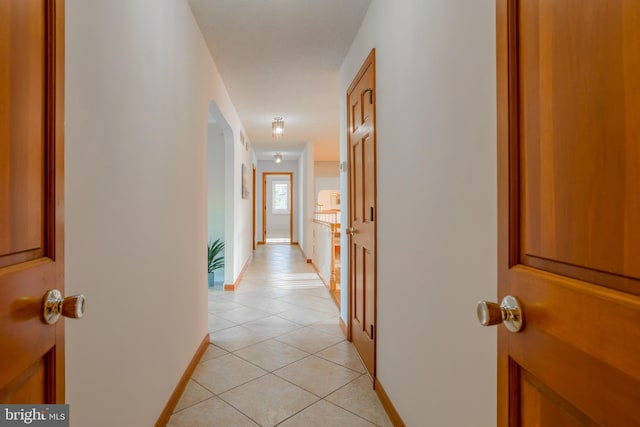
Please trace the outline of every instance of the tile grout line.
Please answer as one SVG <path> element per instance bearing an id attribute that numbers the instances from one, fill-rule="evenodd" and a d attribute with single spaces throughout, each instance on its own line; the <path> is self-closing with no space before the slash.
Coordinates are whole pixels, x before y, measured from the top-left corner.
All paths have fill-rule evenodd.
<path id="1" fill-rule="evenodd" d="M 235 390 L 255 381 L 271 376 L 309 394 L 313 401 L 296 411 L 293 406 L 281 413 L 285 418 L 271 425 L 278 426 L 322 401 L 373 425 L 378 424 L 351 410 L 329 401 L 328 397 L 362 378 L 366 373 L 345 365 L 354 363 L 348 349 L 337 349 L 332 352 L 334 360 L 319 354 L 346 342 L 343 335 L 333 331 L 331 324 L 341 315 L 336 307 L 329 308 L 326 302 L 333 302 L 328 291 L 315 272 L 306 268 L 306 260 L 292 252 L 271 253 L 263 251 L 257 254 L 251 267 L 242 280 L 244 286 L 233 294 L 210 289 L 208 296 L 208 304 L 215 305 L 220 309 L 207 310 L 211 324 L 215 324 L 217 319 L 233 326 L 210 331 L 210 345 L 227 353 L 206 359 L 202 363 L 228 355 L 261 370 L 261 374 L 217 394 L 191 377 L 194 383 L 213 395 L 205 399 L 182 408 L 179 413 L 217 397 L 223 403 L 258 425 L 259 422 L 220 396 Z M 329 371 L 339 373 L 329 366 L 344 369 L 340 375 L 356 376 L 322 396 L 304 387 L 275 373 L 312 357 L 324 362 Z M 253 356 L 249 353 L 244 357 L 237 354 L 249 348 L 270 342 L 281 344 L 273 349 L 273 354 L 264 357 L 277 358 L 279 348 L 287 352 L 285 345 L 305 355 L 283 365 L 268 369 L 248 359 Z M 235 327 L 242 327 L 237 331 L 246 331 L 250 338 L 258 341 L 231 350 L 216 342 L 216 335 Z M 282 341 L 288 335 L 296 333 L 301 334 L 291 340 L 313 344 L 304 334 L 305 329 L 319 337 L 321 341 L 335 341 L 309 352 L 302 347 L 306 345 Z M 244 336 L 234 338 L 233 332 L 229 332 L 226 338 L 231 346 L 244 340 Z M 224 315 L 235 310 L 235 320 L 228 319 Z M 260 300 L 265 301 L 264 306 L 273 307 L 267 311 L 261 309 Z M 252 329 L 249 325 L 253 323 L 257 326 L 262 325 L 262 331 Z M 262 312 L 259 317 L 248 320 L 255 311 Z M 256 351 L 254 360 L 260 360 L 261 350 Z M 312 321 L 308 324 L 305 315 L 312 315 Z M 254 412 L 254 417 L 263 418 L 263 414 Z M 285 263 L 291 267 L 277 268 Z M 269 318 L 273 319 L 274 325 L 270 326 Z M 271 335 L 272 326 L 277 332 Z M 250 409 L 245 402 L 242 407 Z M 231 377 L 229 383 L 233 385 L 234 381 Z M 284 310 L 279 304 L 286 304 Z M 286 325 L 278 325 L 281 320 Z M 319 369 L 318 374 L 322 375 L 323 371 Z M 291 408 L 294 412 L 287 415 Z M 292 351 L 292 357 L 298 357 Z M 268 268 L 274 264 L 276 268 Z M 342 359 L 345 364 L 337 361 Z M 287 312 L 292 312 L 287 318 Z M 315 385 L 307 382 L 309 386 Z"/>

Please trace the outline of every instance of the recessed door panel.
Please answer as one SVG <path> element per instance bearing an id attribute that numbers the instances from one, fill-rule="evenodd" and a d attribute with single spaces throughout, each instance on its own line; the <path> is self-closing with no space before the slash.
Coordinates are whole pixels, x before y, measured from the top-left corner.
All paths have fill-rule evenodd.
<path id="1" fill-rule="evenodd" d="M 353 319 L 356 323 L 356 328 L 362 331 L 362 327 L 364 320 L 364 270 L 362 267 L 364 263 L 363 254 L 363 249 L 357 245 L 354 245 L 353 249 L 354 255 L 354 266 L 356 267 L 354 270 L 354 287 L 353 310 Z"/>
<path id="2" fill-rule="evenodd" d="M 356 145 L 355 143 L 352 150 L 353 165 L 352 172 L 352 178 L 354 183 L 353 194 L 353 202 L 352 221 L 357 222 L 362 222 L 363 218 L 364 204 L 364 200 L 363 196 L 364 192 L 363 169 L 363 145 L 359 141 Z"/>
<path id="3" fill-rule="evenodd" d="M 519 415 L 518 419 L 522 427 L 538 427 L 545 426 L 552 427 L 556 426 L 561 427 L 586 427 L 590 425 L 590 420 L 576 408 L 564 400 L 526 371 L 521 371 L 519 376 L 520 382 L 519 386 L 520 392 L 519 401 L 523 403 L 519 409 Z"/>
<path id="4" fill-rule="evenodd" d="M 640 111 L 639 97 L 635 96 L 640 90 L 634 76 L 640 74 L 640 62 L 632 60 L 640 47 L 640 34 L 634 30 L 622 31 L 638 23 L 638 2 L 564 0 L 560 1 L 519 1 L 518 21 L 520 34 L 517 45 L 519 54 L 518 69 L 520 134 L 521 226 L 521 262 L 572 277 L 639 294 L 640 288 L 631 283 L 640 277 L 640 224 L 637 213 L 640 209 L 640 169 L 636 166 L 640 155 L 640 131 L 632 111 Z"/>
<path id="5" fill-rule="evenodd" d="M 366 135 L 363 139 L 363 181 L 364 185 L 363 204 L 363 222 L 370 223 L 374 221 L 374 214 L 376 194 L 375 181 L 376 166 L 375 163 L 375 146 L 370 135 Z"/>
<path id="6" fill-rule="evenodd" d="M 0 6 L 0 15 L 4 24 L 0 26 L 1 40 L 10 40 L 10 43 L 0 43 L 0 56 L 4 65 L 0 69 L 0 91 L 2 97 L 0 103 L 0 187 L 0 238 L 0 267 L 14 264 L 43 256 L 44 238 L 44 203 L 45 199 L 44 178 L 45 144 L 45 101 L 47 95 L 45 89 L 46 74 L 45 61 L 45 27 L 46 12 L 40 1 L 4 1 Z"/>

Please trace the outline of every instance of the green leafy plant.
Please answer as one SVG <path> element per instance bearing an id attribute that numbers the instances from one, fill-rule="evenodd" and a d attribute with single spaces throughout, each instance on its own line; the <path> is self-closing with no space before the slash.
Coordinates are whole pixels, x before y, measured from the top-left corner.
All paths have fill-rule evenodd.
<path id="1" fill-rule="evenodd" d="M 220 238 L 208 243 L 208 273 L 212 273 L 216 270 L 224 267 L 224 250 L 225 244 Z"/>

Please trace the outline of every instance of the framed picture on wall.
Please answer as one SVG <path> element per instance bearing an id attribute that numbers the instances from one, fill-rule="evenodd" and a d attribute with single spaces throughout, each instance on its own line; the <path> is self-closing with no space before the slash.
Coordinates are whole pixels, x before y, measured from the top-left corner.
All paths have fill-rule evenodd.
<path id="1" fill-rule="evenodd" d="M 242 162 L 241 175 L 242 187 L 241 191 L 242 191 L 241 195 L 243 199 L 245 199 L 249 198 L 249 181 L 248 170 L 245 164 L 243 163 Z"/>

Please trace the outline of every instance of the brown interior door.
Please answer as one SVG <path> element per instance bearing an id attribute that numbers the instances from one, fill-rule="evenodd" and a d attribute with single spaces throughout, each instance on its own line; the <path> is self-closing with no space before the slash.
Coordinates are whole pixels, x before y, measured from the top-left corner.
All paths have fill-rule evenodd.
<path id="1" fill-rule="evenodd" d="M 372 51 L 347 92 L 349 113 L 348 121 L 349 173 L 349 228 L 352 232 L 349 241 L 349 278 L 350 300 L 349 310 L 351 338 L 368 371 L 375 377 L 376 277 L 376 154 L 375 121 L 375 51 Z"/>
<path id="2" fill-rule="evenodd" d="M 512 334 L 500 325 L 498 339 L 498 417 L 500 426 L 640 426 L 640 0 L 497 0 L 499 203 L 499 296 L 514 295 L 523 305 L 525 324 L 523 331 Z"/>
<path id="3" fill-rule="evenodd" d="M 0 343 L 0 403 L 64 403 L 64 321 L 49 326 L 41 320 L 42 300 L 47 290 L 56 288 L 63 292 L 63 149 L 64 3 L 59 0 L 2 0 L 0 4 L 0 112 Z"/>

